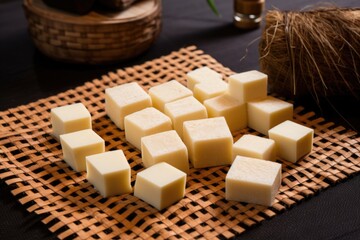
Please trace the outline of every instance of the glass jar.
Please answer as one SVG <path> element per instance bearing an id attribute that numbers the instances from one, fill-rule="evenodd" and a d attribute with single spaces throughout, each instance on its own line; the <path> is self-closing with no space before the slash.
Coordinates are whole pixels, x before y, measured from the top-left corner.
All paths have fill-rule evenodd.
<path id="1" fill-rule="evenodd" d="M 262 14 L 265 7 L 265 0 L 234 0 L 234 25 L 239 28 L 242 29 L 252 29 L 257 28 L 260 26 L 262 18 Z"/>

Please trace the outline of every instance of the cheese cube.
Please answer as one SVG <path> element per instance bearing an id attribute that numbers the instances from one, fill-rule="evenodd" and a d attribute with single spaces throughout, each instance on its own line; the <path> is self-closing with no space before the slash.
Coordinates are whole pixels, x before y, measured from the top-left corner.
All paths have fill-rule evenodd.
<path id="1" fill-rule="evenodd" d="M 275 142 L 274 140 L 248 134 L 245 134 L 234 143 L 233 148 L 233 159 L 235 159 L 237 155 L 255 158 L 274 161 L 276 157 L 276 153 Z"/>
<path id="2" fill-rule="evenodd" d="M 225 93 L 228 88 L 228 84 L 225 82 L 219 79 L 219 80 L 210 79 L 205 82 L 201 83 L 195 85 L 193 91 L 194 97 L 203 103 L 206 99 L 212 98 L 220 95 Z"/>
<path id="3" fill-rule="evenodd" d="M 86 108 L 82 103 L 77 103 L 69 105 L 63 106 L 51 109 L 51 122 L 53 130 L 53 136 L 57 139 L 59 139 L 59 136 L 62 134 L 73 132 L 86 129 L 91 129 L 92 127 L 91 116 L 89 112 Z"/>
<path id="4" fill-rule="evenodd" d="M 125 132 L 125 136 L 126 140 L 136 147 L 136 148 L 141 149 L 141 138 L 145 136 L 165 131 L 172 130 L 172 123 L 169 117 L 163 113 L 156 109 L 152 107 L 146 108 L 137 112 L 127 115 L 124 120 Z"/>
<path id="5" fill-rule="evenodd" d="M 253 129 L 267 136 L 269 129 L 275 126 L 284 121 L 293 119 L 293 105 L 285 101 L 269 96 L 267 98 L 260 100 L 255 100 L 247 103 L 248 117 L 248 126 Z"/>
<path id="6" fill-rule="evenodd" d="M 164 107 L 166 103 L 170 102 L 193 95 L 192 91 L 187 88 L 175 80 L 171 80 L 171 81 L 152 87 L 149 90 L 149 94 L 152 100 L 153 106 L 162 112 L 164 111 Z"/>
<path id="7" fill-rule="evenodd" d="M 87 179 L 100 193 L 104 197 L 108 197 L 132 192 L 131 181 L 130 179 L 131 175 L 131 171 L 130 166 L 122 150 L 116 150 L 88 156 L 86 158 Z"/>
<path id="8" fill-rule="evenodd" d="M 273 202 L 281 184 L 281 164 L 274 162 L 253 158 L 237 156 L 230 168 L 226 176 L 225 185 L 226 199 L 243 202 L 259 204 L 267 206 L 271 206 Z"/>
<path id="9" fill-rule="evenodd" d="M 311 152 L 313 144 L 314 129 L 309 128 L 291 121 L 285 121 L 269 130 L 269 138 L 274 140 L 276 144 L 278 156 L 283 159 L 294 163 L 298 161 L 302 157 Z"/>
<path id="10" fill-rule="evenodd" d="M 112 88 L 105 89 L 105 110 L 107 114 L 117 127 L 124 131 L 124 117 L 132 113 L 143 109 L 152 106 L 151 98 L 143 89 L 137 82 L 123 84 Z"/>
<path id="11" fill-rule="evenodd" d="M 190 160 L 195 168 L 202 168 L 222 165 L 231 164 L 232 162 L 232 151 L 233 139 L 224 117 L 215 117 L 217 118 L 212 118 L 188 121 L 184 122 L 183 140 L 188 149 Z"/>
<path id="12" fill-rule="evenodd" d="M 213 70 L 208 67 L 204 66 L 206 67 L 201 67 L 187 73 L 186 77 L 187 81 L 187 87 L 191 90 L 193 90 L 195 85 L 202 82 L 209 80 L 209 79 L 222 80 L 222 75 Z"/>
<path id="13" fill-rule="evenodd" d="M 91 155 L 104 152 L 105 150 L 105 141 L 91 129 L 87 129 L 79 131 L 60 135 L 60 140 L 63 153 L 64 160 L 76 171 L 80 172 L 86 170 L 86 162 L 85 157 Z"/>
<path id="14" fill-rule="evenodd" d="M 251 70 L 253 71 L 249 71 L 232 75 L 228 78 L 229 86 L 229 94 L 233 97 L 237 99 L 242 103 L 257 99 L 265 98 L 267 95 L 267 75 L 255 70 Z"/>
<path id="15" fill-rule="evenodd" d="M 207 118 L 207 112 L 205 107 L 197 100 L 191 96 L 165 104 L 164 113 L 172 119 L 173 128 L 179 135 L 182 139 L 183 131 L 183 123 L 184 121 L 200 119 Z"/>
<path id="16" fill-rule="evenodd" d="M 246 104 L 242 103 L 226 94 L 225 94 L 203 101 L 208 113 L 208 117 L 216 117 L 223 116 L 227 123 L 231 132 L 233 132 L 247 127 L 247 115 Z"/>
<path id="17" fill-rule="evenodd" d="M 142 161 L 145 167 L 147 168 L 155 164 L 162 162 L 166 162 L 169 164 L 186 173 L 190 172 L 189 171 L 188 152 L 186 147 L 174 129 L 169 131 L 163 132 L 147 136 L 141 139 L 141 143 Z"/>
<path id="18" fill-rule="evenodd" d="M 139 198 L 153 206 L 159 210 L 161 210 L 169 206 L 182 199 L 185 195 L 186 177 L 185 173 L 170 165 L 167 163 L 163 162 L 154 165 L 142 171 L 137 174 L 134 189 L 134 196 Z"/>

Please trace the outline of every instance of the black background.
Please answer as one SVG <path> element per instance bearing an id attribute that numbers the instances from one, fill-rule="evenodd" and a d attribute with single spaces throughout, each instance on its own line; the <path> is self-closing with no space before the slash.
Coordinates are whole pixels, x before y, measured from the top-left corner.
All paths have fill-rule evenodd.
<path id="1" fill-rule="evenodd" d="M 208 7 L 205 0 L 163 0 L 163 17 L 162 32 L 152 47 L 142 55 L 134 59 L 109 65 L 95 66 L 78 65 L 56 62 L 44 56 L 35 49 L 27 31 L 27 23 L 23 13 L 22 1 L 18 0 L 6 1 L 0 0 L 0 111 L 47 97 L 80 85 L 116 69 L 137 64 L 165 55 L 182 47 L 194 45 L 208 53 L 221 63 L 234 71 L 239 72 L 255 69 L 259 69 L 258 58 L 258 47 L 259 39 L 262 28 L 250 31 L 242 31 L 232 26 L 232 0 L 220 0 L 216 1 L 221 17 L 215 16 Z M 241 239 L 360 239 L 360 175 L 355 175 L 348 180 L 328 189 L 270 220 L 265 221 L 240 236 Z M 29 214 L 11 194 L 8 186 L 0 179 L 0 239 L 56 239 L 55 235 L 49 232 L 41 222 L 41 218 L 34 214 Z M 337 110 L 341 113 L 342 117 L 326 104 L 318 108 L 311 99 L 298 99 L 295 103 L 315 111 L 327 120 L 360 131 L 359 102 L 343 97 L 332 100 Z M 294 1 L 280 0 L 266 1 L 266 9 L 298 10 L 321 1 L 298 0 Z M 359 7 L 358 0 L 331 1 L 338 6 L 349 7 Z"/>

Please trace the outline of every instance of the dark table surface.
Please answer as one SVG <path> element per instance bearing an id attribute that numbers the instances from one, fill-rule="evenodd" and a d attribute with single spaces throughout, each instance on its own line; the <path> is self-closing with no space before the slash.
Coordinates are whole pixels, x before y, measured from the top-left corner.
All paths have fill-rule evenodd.
<path id="1" fill-rule="evenodd" d="M 44 56 L 36 50 L 27 32 L 27 26 L 20 0 L 0 0 L 0 111 L 37 100 L 73 88 L 113 70 L 142 63 L 169 53 L 185 46 L 195 45 L 234 71 L 239 72 L 255 69 L 259 69 L 258 56 L 258 46 L 261 29 L 249 31 L 242 31 L 232 26 L 232 0 L 215 1 L 222 16 L 218 18 L 209 10 L 205 0 L 163 0 L 163 22 L 162 31 L 158 39 L 150 49 L 137 58 L 116 64 L 95 66 L 77 65 L 56 62 Z M 271 219 L 263 222 L 240 236 L 241 239 L 360 239 L 360 175 L 355 175 L 349 179 L 325 190 L 287 211 Z M 34 214 L 30 214 L 17 201 L 11 194 L 4 182 L 0 180 L 0 239 L 56 239 L 55 235 L 49 232 L 41 222 L 41 218 Z M 341 112 L 342 117 L 331 108 L 324 106 L 319 110 L 310 99 L 306 99 L 296 103 L 314 111 L 327 120 L 349 128 L 360 129 L 359 102 L 351 103 L 339 99 L 335 101 L 343 106 L 336 109 Z M 283 10 L 299 10 L 309 5 L 321 1 L 301 0 L 275 0 L 266 2 L 266 9 L 277 8 Z M 347 7 L 359 7 L 358 0 L 331 1 L 338 6 Z"/>

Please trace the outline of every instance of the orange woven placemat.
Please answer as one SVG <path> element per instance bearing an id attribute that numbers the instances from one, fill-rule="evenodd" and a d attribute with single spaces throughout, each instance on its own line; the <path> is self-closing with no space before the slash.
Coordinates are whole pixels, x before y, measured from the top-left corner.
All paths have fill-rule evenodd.
<path id="1" fill-rule="evenodd" d="M 308 197 L 360 171 L 360 138 L 357 133 L 327 122 L 300 107 L 295 108 L 294 120 L 315 129 L 314 147 L 312 153 L 296 164 L 282 162 L 283 170 L 282 184 L 273 207 L 268 207 L 225 200 L 224 180 L 229 166 L 201 169 L 191 169 L 187 182 L 186 195 L 182 200 L 166 209 L 159 211 L 130 194 L 103 199 L 85 178 L 85 173 L 76 173 L 63 161 L 60 144 L 50 135 L 51 129 L 49 114 L 51 108 L 76 102 L 83 102 L 92 114 L 93 128 L 106 142 L 106 150 L 122 149 L 127 157 L 132 169 L 132 184 L 134 184 L 136 173 L 142 170 L 141 153 L 126 142 L 123 131 L 119 130 L 106 115 L 104 109 L 104 89 L 127 82 L 136 81 L 146 89 L 157 84 L 175 79 L 185 84 L 185 73 L 197 67 L 208 66 L 226 76 L 232 73 L 230 69 L 224 67 L 211 57 L 195 47 L 191 46 L 137 66 L 114 72 L 66 92 L 19 107 L 0 112 L 0 178 L 12 187 L 12 192 L 28 210 L 43 216 L 43 221 L 51 231 L 56 232 L 59 238 L 97 239 L 122 238 L 158 239 L 169 238 L 229 238 L 241 233 L 263 220 L 271 218 Z M 251 129 L 247 128 L 233 134 L 235 141 L 244 133 L 259 134 Z"/>

